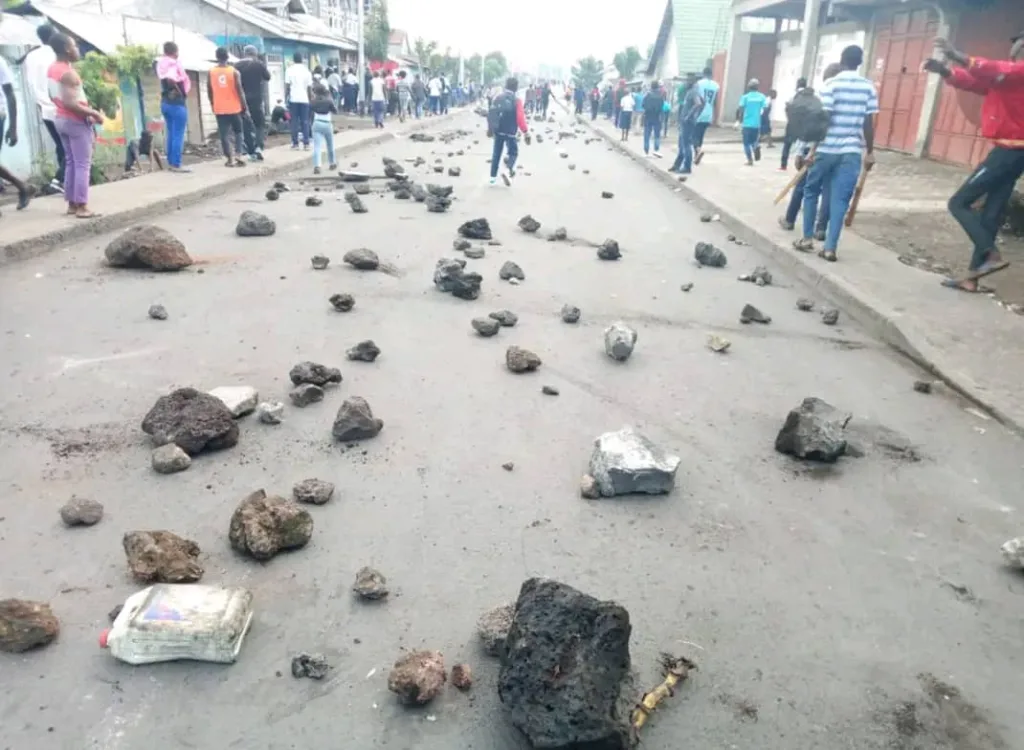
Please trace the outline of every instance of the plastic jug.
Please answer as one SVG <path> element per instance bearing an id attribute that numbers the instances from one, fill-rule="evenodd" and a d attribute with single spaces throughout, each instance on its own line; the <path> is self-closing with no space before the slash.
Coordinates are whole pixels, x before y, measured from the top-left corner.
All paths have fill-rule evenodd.
<path id="1" fill-rule="evenodd" d="M 157 584 L 129 597 L 110 629 L 101 633 L 100 644 L 120 660 L 135 665 L 177 660 L 195 660 L 230 664 L 236 660 L 253 616 L 251 592 L 243 588 L 210 586 L 194 584 Z"/>

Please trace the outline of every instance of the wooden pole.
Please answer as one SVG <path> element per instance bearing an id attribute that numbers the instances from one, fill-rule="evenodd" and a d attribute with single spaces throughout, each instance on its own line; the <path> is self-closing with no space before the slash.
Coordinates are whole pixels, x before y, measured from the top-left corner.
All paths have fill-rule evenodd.
<path id="1" fill-rule="evenodd" d="M 844 227 L 850 227 L 853 223 L 864 188 L 869 171 L 865 165 L 860 174 L 857 185 L 844 221 Z"/>
<path id="2" fill-rule="evenodd" d="M 775 199 L 774 204 L 777 205 L 783 201 L 786 197 L 806 174 L 810 167 L 810 162 L 813 158 L 817 148 L 817 144 L 814 144 L 805 161 L 804 165 L 794 176 Z"/>

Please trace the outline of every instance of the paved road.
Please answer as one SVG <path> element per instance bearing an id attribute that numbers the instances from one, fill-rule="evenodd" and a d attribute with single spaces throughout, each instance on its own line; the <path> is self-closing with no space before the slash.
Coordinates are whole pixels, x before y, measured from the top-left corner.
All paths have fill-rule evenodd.
<path id="1" fill-rule="evenodd" d="M 654 685 L 658 651 L 684 652 L 701 663 L 694 680 L 657 715 L 644 737 L 649 748 L 943 748 L 973 750 L 1021 746 L 1021 577 L 999 567 L 998 544 L 1020 531 L 1016 506 L 1024 477 L 1021 442 L 950 396 L 912 393 L 916 371 L 848 322 L 831 329 L 793 304 L 809 292 L 782 278 L 766 289 L 735 280 L 761 260 L 754 248 L 731 245 L 720 224 L 704 224 L 681 198 L 599 143 L 567 142 L 565 161 L 551 140 L 524 149 L 524 172 L 513 189 L 486 186 L 482 120 L 468 113 L 455 122 L 476 134 L 452 147 L 403 141 L 359 154 L 362 165 L 463 148 L 457 201 L 449 215 L 428 214 L 420 205 L 373 197 L 367 215 L 354 215 L 332 194 L 321 209 L 306 208 L 299 193 L 269 205 L 257 188 L 160 219 L 204 264 L 178 275 L 154 275 L 104 269 L 101 237 L 1 271 L 3 384 L 0 392 L 0 566 L 4 595 L 51 601 L 64 626 L 59 640 L 43 651 L 0 658 L 0 748 L 160 748 L 512 750 L 525 745 L 501 720 L 495 693 L 497 666 L 479 652 L 473 626 L 480 611 L 514 598 L 525 577 L 548 575 L 627 605 L 633 620 L 632 656 L 640 681 Z M 237 665 L 124 666 L 95 645 L 109 610 L 136 589 L 126 571 L 120 535 L 132 529 L 170 529 L 201 543 L 209 582 L 246 585 L 255 591 L 258 617 Z M 285 398 L 288 368 L 303 358 L 343 367 L 345 382 L 324 404 L 290 412 L 279 428 L 245 421 L 236 449 L 199 458 L 184 475 L 155 476 L 139 422 L 155 399 L 172 387 L 252 384 L 266 397 Z M 811 471 L 773 452 L 773 439 L 787 411 L 812 394 L 908 435 L 924 457 L 919 463 L 882 455 L 844 461 L 832 472 Z M 225 540 L 229 518 L 240 498 L 259 487 L 287 495 L 295 480 L 329 478 L 340 487 L 334 502 L 318 509 L 311 546 L 262 565 L 236 557 Z M 584 501 L 577 492 L 595 435 L 634 423 L 682 459 L 676 492 L 664 498 Z M 424 712 L 401 709 L 386 690 L 387 668 L 402 648 L 421 645 L 474 665 L 478 683 L 469 697 L 451 689 Z M 484 294 L 472 303 L 435 292 L 430 274 L 463 220 L 487 216 L 502 243 L 473 265 L 485 274 Z M 363 395 L 386 424 L 381 436 L 356 450 L 340 451 L 329 435 L 334 411 L 346 395 Z M 618 264 L 598 261 L 590 247 L 548 243 L 519 233 L 514 222 L 526 212 L 587 239 L 618 238 L 626 255 Z M 355 570 L 369 563 L 388 574 L 397 592 L 384 606 L 363 607 L 348 593 Z M 74 493 L 103 501 L 108 517 L 92 529 L 64 530 L 55 509 Z M 639 329 L 634 358 L 619 366 L 602 354 L 602 330 L 619 318 Z M 337 669 L 325 682 L 295 681 L 287 674 L 290 657 L 301 649 L 329 653 Z M 279 222 L 271 239 L 238 239 L 232 232 L 238 212 L 265 209 Z M 469 319 L 503 307 L 519 313 L 519 325 L 490 340 L 473 335 Z M 371 246 L 399 272 L 364 274 L 340 265 L 344 251 Z M 531 347 L 545 359 L 539 373 L 514 377 L 502 365 L 509 344 Z M 729 269 L 696 269 L 691 248 L 700 239 L 726 247 Z M 384 351 L 376 364 L 344 362 L 345 348 L 372 337 Z M 746 301 L 774 316 L 770 327 L 740 326 L 736 319 Z M 506 258 L 520 262 L 528 278 L 518 287 L 499 282 L 496 270 Z M 326 297 L 346 290 L 358 298 L 352 314 L 335 314 Z M 567 301 L 584 309 L 580 326 L 561 324 L 557 310 Z M 709 331 L 733 340 L 725 357 L 704 348 Z M 308 267 L 314 252 L 335 259 L 326 273 Z M 154 301 L 168 306 L 166 323 L 146 318 Z M 541 384 L 558 386 L 561 397 L 542 396 Z"/>

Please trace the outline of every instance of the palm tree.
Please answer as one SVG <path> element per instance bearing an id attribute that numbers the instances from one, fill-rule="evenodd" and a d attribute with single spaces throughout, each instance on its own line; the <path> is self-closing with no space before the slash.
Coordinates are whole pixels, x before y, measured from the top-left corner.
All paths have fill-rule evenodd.
<path id="1" fill-rule="evenodd" d="M 629 46 L 624 50 L 616 54 L 613 59 L 613 64 L 617 70 L 621 78 L 628 80 L 632 79 L 641 60 L 642 59 L 638 49 L 634 46 Z"/>
<path id="2" fill-rule="evenodd" d="M 577 60 L 577 65 L 573 67 L 571 72 L 576 85 L 585 90 L 590 90 L 602 80 L 604 72 L 604 63 L 591 56 Z"/>

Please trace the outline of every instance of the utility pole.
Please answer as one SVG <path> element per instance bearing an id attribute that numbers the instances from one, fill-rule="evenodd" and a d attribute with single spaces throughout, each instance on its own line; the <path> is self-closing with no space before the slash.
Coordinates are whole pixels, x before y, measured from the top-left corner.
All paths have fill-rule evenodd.
<path id="1" fill-rule="evenodd" d="M 485 75 L 487 55 L 485 54 L 481 56 L 481 81 L 480 79 L 482 89 L 486 87 L 486 79 Z"/>
<path id="2" fill-rule="evenodd" d="M 356 0 L 357 4 L 358 49 L 357 74 L 357 103 L 361 104 L 365 104 L 365 80 L 364 76 L 365 64 L 365 21 L 364 4 L 366 0 Z"/>

